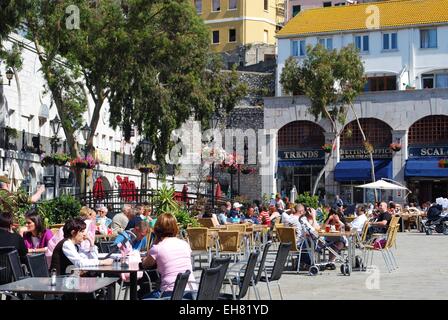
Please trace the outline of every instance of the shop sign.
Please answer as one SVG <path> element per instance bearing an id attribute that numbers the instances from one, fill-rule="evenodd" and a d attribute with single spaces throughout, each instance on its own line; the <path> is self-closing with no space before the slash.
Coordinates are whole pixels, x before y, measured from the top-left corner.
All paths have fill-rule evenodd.
<path id="1" fill-rule="evenodd" d="M 307 160 L 324 160 L 325 158 L 325 152 L 322 150 L 289 150 L 285 151 L 280 151 L 278 152 L 278 156 L 279 160 L 302 160 L 300 161 Z"/>
<path id="2" fill-rule="evenodd" d="M 340 156 L 341 160 L 352 160 L 369 159 L 369 153 L 363 148 L 358 148 L 354 149 L 340 149 Z M 392 158 L 392 151 L 389 147 L 385 147 L 383 148 L 375 148 L 373 154 L 373 158 L 376 159 L 388 159 Z"/>
<path id="3" fill-rule="evenodd" d="M 408 151 L 409 153 L 409 158 L 431 157 L 447 157 L 448 155 L 448 146 L 430 146 L 428 147 L 410 147 Z"/>

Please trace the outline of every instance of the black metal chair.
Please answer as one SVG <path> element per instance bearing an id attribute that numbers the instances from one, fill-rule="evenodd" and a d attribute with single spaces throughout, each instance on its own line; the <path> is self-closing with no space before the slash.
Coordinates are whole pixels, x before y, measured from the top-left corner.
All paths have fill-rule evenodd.
<path id="1" fill-rule="evenodd" d="M 220 276 L 217 283 L 221 283 L 221 285 L 216 287 L 217 292 L 217 296 L 219 296 L 222 286 L 223 283 L 227 273 L 228 268 L 230 263 L 231 257 L 213 257 L 210 266 L 210 268 L 215 268 L 221 266 L 222 266 L 220 273 Z M 232 292 L 233 292 L 233 288 L 231 287 L 232 288 Z"/>
<path id="2" fill-rule="evenodd" d="M 45 255 L 46 254 L 37 254 L 35 255 L 28 255 L 27 258 L 28 269 L 30 273 L 31 277 L 50 277 L 47 262 Z"/>
<path id="3" fill-rule="evenodd" d="M 12 276 L 14 281 L 18 281 L 20 280 L 28 277 L 25 272 L 20 260 L 20 258 L 17 250 L 16 250 L 9 252 L 5 255 L 7 255 L 10 268 Z"/>
<path id="4" fill-rule="evenodd" d="M 218 282 L 218 280 L 221 275 L 221 270 L 222 266 L 214 268 L 207 268 L 203 269 L 199 286 L 197 293 L 196 300 L 217 300 L 218 296 L 216 286 L 220 286 L 223 284 Z"/>
<path id="5" fill-rule="evenodd" d="M 9 283 L 13 281 L 12 277 L 11 270 L 8 259 L 7 253 L 14 251 L 17 248 L 10 246 L 12 247 L 0 247 L 0 269 L 1 267 L 0 274 L 0 285 Z"/>
<path id="6" fill-rule="evenodd" d="M 171 300 L 182 300 L 184 295 L 185 289 L 187 285 L 190 275 L 191 271 L 187 269 L 185 273 L 179 273 L 176 278 L 174 289 L 171 296 Z"/>
<path id="7" fill-rule="evenodd" d="M 98 244 L 99 253 L 109 253 L 113 250 L 114 250 L 116 246 L 113 241 L 100 241 Z"/>
<path id="8" fill-rule="evenodd" d="M 281 299 L 283 300 L 283 295 L 279 283 L 279 281 L 284 270 L 288 258 L 290 247 L 291 249 L 291 243 L 281 243 L 279 246 L 274 264 L 271 271 L 270 276 L 268 276 L 265 267 L 265 276 L 261 276 L 259 280 L 261 282 L 266 282 L 270 298 L 272 301 L 272 297 L 270 289 L 270 282 L 276 282 L 279 290 Z"/>
<path id="9" fill-rule="evenodd" d="M 250 254 L 247 264 L 245 268 L 244 276 L 241 278 L 237 277 L 239 289 L 239 293 L 235 298 L 236 300 L 240 300 L 245 297 L 248 291 L 250 283 L 254 283 L 255 269 L 258 259 L 259 253 L 258 251 Z M 233 300 L 235 295 L 231 294 L 221 294 L 219 297 L 220 300 Z"/>

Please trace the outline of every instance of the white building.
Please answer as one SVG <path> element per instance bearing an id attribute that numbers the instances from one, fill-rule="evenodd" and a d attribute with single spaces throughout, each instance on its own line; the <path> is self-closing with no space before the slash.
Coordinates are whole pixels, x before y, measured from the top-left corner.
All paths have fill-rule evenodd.
<path id="1" fill-rule="evenodd" d="M 53 175 L 53 167 L 42 167 L 40 163 L 41 157 L 38 152 L 37 146 L 47 154 L 51 153 L 50 138 L 53 134 L 50 124 L 57 114 L 56 106 L 51 100 L 50 93 L 45 93 L 44 87 L 45 81 L 39 70 L 41 66 L 33 45 L 31 42 L 17 35 L 12 35 L 4 45 L 6 48 L 10 48 L 13 42 L 23 42 L 24 46 L 23 55 L 23 67 L 13 79 L 10 86 L 6 85 L 0 86 L 0 170 L 8 170 L 13 159 L 17 161 L 25 178 L 24 184 L 31 193 L 36 189 L 37 184 L 47 182 L 47 197 L 51 197 L 53 190 L 51 183 Z M 94 171 L 93 178 L 89 180 L 90 184 L 101 176 L 104 184 L 105 189 L 117 189 L 116 176 L 129 177 L 139 188 L 141 173 L 134 168 L 132 156 L 135 147 L 139 140 L 137 136 L 132 137 L 129 143 L 125 142 L 121 131 L 109 128 L 109 107 L 107 101 L 103 105 L 94 141 L 97 159 L 101 162 Z M 69 192 L 75 192 L 73 176 L 67 166 L 60 171 L 60 188 L 58 193 Z M 5 126 L 18 130 L 18 137 L 6 140 Z M 89 125 L 94 106 L 93 100 L 89 99 L 88 110 L 83 117 Z M 65 137 L 61 127 L 58 135 L 61 145 L 57 152 L 69 151 L 64 145 Z M 83 146 L 84 141 L 80 132 L 76 138 Z M 4 76 L 5 67 L 3 63 L 0 67 Z M 7 85 L 7 80 L 3 76 L 3 82 Z M 40 142 L 36 141 L 39 134 Z"/>
<path id="2" fill-rule="evenodd" d="M 286 60 L 289 56 L 296 56 L 299 61 L 306 56 L 306 46 L 321 43 L 329 49 L 339 49 L 352 43 L 359 48 L 368 80 L 365 89 L 366 93 L 360 96 L 355 103 L 355 109 L 360 116 L 369 141 L 373 144 L 377 178 L 391 178 L 406 184 L 413 191 L 412 200 L 422 202 L 448 195 L 448 169 L 438 168 L 438 161 L 448 157 L 448 56 L 448 0 L 404 0 L 312 9 L 301 12 L 278 33 L 278 64 L 276 88 L 277 98 L 265 98 L 265 129 L 270 129 L 271 155 L 270 175 L 264 178 L 263 192 L 288 192 L 295 184 L 299 192 L 310 191 L 318 171 L 322 168 L 327 155 L 322 152 L 321 145 L 334 139 L 325 120 L 315 121 L 307 111 L 309 101 L 304 97 L 287 97 L 283 95 L 279 79 Z M 337 142 L 337 150 L 333 154 L 320 189 L 325 190 L 328 199 L 339 193 L 349 202 L 372 201 L 372 194 L 353 187 L 370 180 L 368 173 L 370 169 L 359 133 L 349 112 L 344 133 Z M 397 152 L 392 152 L 388 145 L 393 142 L 399 142 L 403 148 Z M 404 202 L 403 194 L 396 192 L 385 197 Z"/>

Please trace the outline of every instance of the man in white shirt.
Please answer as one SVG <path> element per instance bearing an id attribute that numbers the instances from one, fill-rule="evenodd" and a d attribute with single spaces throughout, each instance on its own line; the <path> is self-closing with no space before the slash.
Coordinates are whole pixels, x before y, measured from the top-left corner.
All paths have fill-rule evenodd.
<path id="1" fill-rule="evenodd" d="M 364 225 L 366 223 L 367 219 L 367 217 L 365 213 L 366 212 L 366 208 L 365 206 L 362 206 L 358 207 L 356 212 L 357 216 L 350 224 L 350 225 L 352 229 L 356 229 L 358 233 L 361 233 Z"/>

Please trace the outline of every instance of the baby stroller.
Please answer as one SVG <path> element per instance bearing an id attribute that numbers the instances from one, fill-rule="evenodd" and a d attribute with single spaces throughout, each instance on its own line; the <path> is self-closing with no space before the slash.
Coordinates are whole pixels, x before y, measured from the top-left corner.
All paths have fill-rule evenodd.
<path id="1" fill-rule="evenodd" d="M 307 234 L 303 242 L 308 253 L 310 258 L 311 264 L 309 271 L 309 275 L 317 275 L 319 271 L 322 271 L 327 269 L 334 270 L 337 268 L 334 262 L 316 262 L 315 253 L 322 253 L 325 249 L 332 253 L 336 258 L 338 260 L 342 262 L 341 269 L 341 273 L 345 275 L 350 275 L 351 271 L 351 266 L 347 258 L 342 257 L 334 248 L 331 247 L 332 243 L 326 242 L 324 238 L 319 236 L 315 231 L 309 229 L 306 224 L 302 224 L 304 234 Z"/>
<path id="2" fill-rule="evenodd" d="M 438 204 L 435 204 L 428 209 L 427 215 L 426 219 L 422 220 L 421 225 L 422 223 L 422 229 L 427 235 L 431 235 L 434 231 L 438 233 L 442 233 L 448 236 L 448 212 L 446 209 L 444 212 L 442 205 Z"/>

